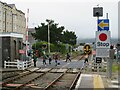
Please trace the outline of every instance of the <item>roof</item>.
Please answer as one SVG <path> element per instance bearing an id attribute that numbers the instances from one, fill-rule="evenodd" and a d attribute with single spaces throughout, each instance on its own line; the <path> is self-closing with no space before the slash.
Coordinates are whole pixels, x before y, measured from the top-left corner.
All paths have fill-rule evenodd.
<path id="1" fill-rule="evenodd" d="M 11 8 L 15 7 L 15 4 L 8 4 Z"/>
<path id="2" fill-rule="evenodd" d="M 0 0 L 0 4 L 1 3 L 6 6 L 10 7 L 11 9 L 15 7 L 16 8 L 15 4 L 8 4 L 5 2 L 1 2 Z M 24 13 L 20 10 L 16 9 L 17 11 L 25 15 L 25 13 Z"/>

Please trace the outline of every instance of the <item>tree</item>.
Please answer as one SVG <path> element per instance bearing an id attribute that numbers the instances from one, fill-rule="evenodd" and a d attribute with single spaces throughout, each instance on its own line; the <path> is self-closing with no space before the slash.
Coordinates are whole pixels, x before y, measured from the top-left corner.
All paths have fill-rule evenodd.
<path id="1" fill-rule="evenodd" d="M 76 33 L 71 31 L 69 32 L 68 30 L 66 31 L 63 30 L 65 29 L 64 26 L 58 26 L 58 25 L 56 22 L 55 24 L 53 20 L 48 20 L 47 18 L 46 22 L 48 22 L 47 24 L 43 23 L 41 23 L 41 26 L 35 27 L 36 32 L 31 34 L 33 35 L 32 36 L 39 41 L 44 41 L 48 42 L 48 23 L 49 23 L 50 38 L 50 43 L 55 44 L 59 44 L 59 42 L 65 43 L 66 44 L 67 43 L 73 45 L 77 44 L 76 43 L 76 40 L 77 38 L 75 34 Z"/>
<path id="2" fill-rule="evenodd" d="M 61 41 L 62 35 L 63 29 L 64 31 L 64 26 L 58 27 L 58 24 L 54 23 L 54 22 L 52 19 L 51 21 L 47 19 L 46 21 L 49 22 L 50 38 L 50 43 L 57 44 L 58 41 Z M 35 27 L 36 33 L 32 33 L 32 35 L 34 38 L 39 40 L 40 41 L 46 41 L 47 43 L 48 39 L 48 24 L 42 23 L 41 22 L 41 26 Z"/>
<path id="3" fill-rule="evenodd" d="M 77 35 L 76 37 L 75 32 L 70 31 L 70 33 L 67 29 L 66 31 L 64 31 L 62 36 L 63 40 L 62 39 L 63 43 L 67 43 L 73 45 L 75 45 L 77 41 L 76 38 L 77 40 Z"/>

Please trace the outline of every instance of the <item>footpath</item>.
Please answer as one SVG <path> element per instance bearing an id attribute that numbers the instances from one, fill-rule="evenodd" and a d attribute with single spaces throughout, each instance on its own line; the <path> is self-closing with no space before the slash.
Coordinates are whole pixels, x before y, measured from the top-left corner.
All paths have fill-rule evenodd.
<path id="1" fill-rule="evenodd" d="M 120 72 L 117 72 L 112 74 L 112 78 L 111 79 L 107 77 L 107 73 L 106 71 L 102 71 L 102 70 L 98 72 L 93 70 L 91 65 L 90 62 L 88 66 L 87 64 L 87 67 L 84 68 L 82 73 L 76 85 L 75 90 L 120 90 Z"/>

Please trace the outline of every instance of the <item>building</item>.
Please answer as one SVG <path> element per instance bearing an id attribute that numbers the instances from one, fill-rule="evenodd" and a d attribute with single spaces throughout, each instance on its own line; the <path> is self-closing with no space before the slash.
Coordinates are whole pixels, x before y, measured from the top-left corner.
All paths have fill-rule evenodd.
<path id="1" fill-rule="evenodd" d="M 15 4 L 8 4 L 1 2 L 0 3 L 0 32 L 13 32 L 23 34 L 23 39 L 25 42 L 26 30 L 26 22 L 25 13 L 24 13 L 20 10 L 16 9 Z"/>
<path id="2" fill-rule="evenodd" d="M 1 64 L 0 65 L 1 66 L 3 67 L 4 65 L 4 61 L 6 60 L 13 61 L 17 59 L 21 59 L 20 58 L 19 50 L 22 49 L 23 49 L 23 42 L 25 42 L 26 34 L 26 22 L 25 13 L 24 13 L 20 10 L 18 10 L 15 6 L 15 4 L 10 4 L 4 3 L 0 1 L 0 61 L 3 63 Z"/>

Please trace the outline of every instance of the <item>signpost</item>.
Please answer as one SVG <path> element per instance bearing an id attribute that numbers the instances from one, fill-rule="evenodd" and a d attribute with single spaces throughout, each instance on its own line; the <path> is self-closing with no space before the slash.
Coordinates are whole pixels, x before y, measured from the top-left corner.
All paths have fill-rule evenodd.
<path id="1" fill-rule="evenodd" d="M 88 44 L 87 44 L 83 47 L 84 51 L 85 54 L 90 54 L 91 52 L 91 46 Z"/>
<path id="2" fill-rule="evenodd" d="M 94 7 L 93 10 L 93 16 L 96 17 L 97 17 L 97 24 L 96 39 L 96 63 L 100 63 L 102 62 L 102 57 L 106 57 L 105 58 L 110 56 L 114 57 L 112 55 L 112 50 L 110 54 L 109 51 L 110 53 L 110 36 L 109 25 L 108 12 L 107 15 L 106 19 L 99 19 L 100 16 L 103 16 L 103 8 L 98 6 L 99 7 Z M 110 72 L 111 68 L 106 68 L 109 69 L 108 72 L 108 77 L 112 75 L 111 74 L 110 75 L 111 71 Z M 109 62 L 111 66 L 112 61 L 110 57 L 110 60 L 107 60 L 107 64 Z M 99 64 L 98 65 L 98 73 L 99 71 Z M 107 66 L 109 66 L 108 64 Z"/>
<path id="3" fill-rule="evenodd" d="M 96 57 L 96 63 L 101 63 L 102 62 L 102 58 L 100 57 Z"/>
<path id="4" fill-rule="evenodd" d="M 99 19 L 98 22 L 98 31 L 104 31 L 102 30 L 108 31 L 109 29 L 109 19 Z"/>
<path id="5" fill-rule="evenodd" d="M 99 31 L 101 32 L 97 31 L 96 32 L 96 48 L 105 48 L 103 49 L 108 48 L 109 50 L 110 46 L 110 31 Z"/>
<path id="6" fill-rule="evenodd" d="M 96 56 L 99 57 L 109 57 L 110 41 L 110 31 L 96 31 Z"/>

